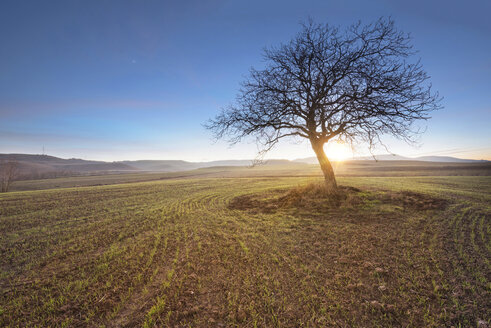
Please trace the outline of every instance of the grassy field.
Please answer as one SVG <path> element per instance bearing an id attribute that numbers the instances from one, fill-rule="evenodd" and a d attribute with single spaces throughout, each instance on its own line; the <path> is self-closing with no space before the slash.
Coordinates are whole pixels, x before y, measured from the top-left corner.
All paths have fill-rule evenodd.
<path id="1" fill-rule="evenodd" d="M 15 181 L 10 190 L 15 191 L 40 190 L 58 188 L 64 188 L 142 182 L 148 181 L 189 178 L 227 178 L 250 177 L 321 177 L 322 173 L 318 165 L 298 164 L 272 165 L 261 165 L 250 167 L 229 166 L 204 168 L 186 171 L 174 172 L 142 172 L 81 176 L 65 177 L 46 179 Z M 333 166 L 337 176 L 346 177 L 356 176 L 361 177 L 371 176 L 375 177 L 420 176 L 491 176 L 491 163 L 487 162 L 481 163 L 449 163 L 406 161 L 349 161 L 345 162 L 334 162 Z"/>
<path id="2" fill-rule="evenodd" d="M 440 327 L 444 326 L 475 327 L 491 320 L 491 176 L 442 176 L 437 177 L 343 177 L 338 180 L 345 187 L 344 196 L 335 202 L 327 201 L 306 184 L 321 181 L 316 177 L 191 178 L 168 179 L 140 182 L 99 186 L 67 188 L 75 183 L 69 179 L 58 189 L 12 192 L 0 195 L 0 327 L 135 327 L 392 327 Z"/>

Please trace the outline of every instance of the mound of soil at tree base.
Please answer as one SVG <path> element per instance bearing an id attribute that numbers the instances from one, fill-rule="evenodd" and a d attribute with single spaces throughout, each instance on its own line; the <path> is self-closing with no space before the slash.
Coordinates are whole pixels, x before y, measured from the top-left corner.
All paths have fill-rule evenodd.
<path id="1" fill-rule="evenodd" d="M 229 209 L 255 212 L 270 213 L 283 208 L 301 208 L 322 209 L 331 208 L 333 209 L 345 206 L 359 205 L 368 202 L 378 202 L 384 204 L 390 204 L 401 207 L 401 209 L 422 210 L 435 210 L 445 208 L 447 204 L 446 200 L 429 196 L 425 194 L 407 191 L 397 192 L 388 192 L 368 190 L 363 190 L 348 186 L 340 186 L 338 193 L 334 194 L 327 192 L 326 188 L 321 184 L 314 184 L 298 187 L 291 189 L 280 189 L 271 191 L 266 194 L 262 193 L 258 194 L 249 194 L 238 196 L 232 199 L 228 205 Z"/>

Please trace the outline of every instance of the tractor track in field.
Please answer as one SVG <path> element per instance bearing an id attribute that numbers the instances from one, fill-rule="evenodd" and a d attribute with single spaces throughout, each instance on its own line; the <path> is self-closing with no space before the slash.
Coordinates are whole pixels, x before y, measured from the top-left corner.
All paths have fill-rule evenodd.
<path id="1" fill-rule="evenodd" d="M 478 320 L 490 321 L 490 209 L 485 204 L 487 195 L 474 186 L 477 180 L 453 179 L 451 188 L 462 185 L 446 202 L 417 190 L 420 185 L 436 194 L 440 187 L 452 190 L 442 177 L 431 184 L 423 178 L 412 179 L 411 192 L 401 190 L 399 181 L 390 186 L 380 179 L 366 179 L 369 188 L 359 184 L 350 191 L 354 193 L 339 209 L 317 199 L 288 199 L 286 192 L 312 180 L 275 178 L 168 180 L 159 182 L 110 186 L 18 194 L 11 201 L 6 197 L 0 220 L 0 229 L 6 238 L 0 241 L 0 250 L 12 259 L 9 264 L 4 256 L 0 266 L 7 269 L 0 278 L 0 326 L 102 326 L 110 327 L 195 326 L 285 327 L 362 326 L 475 326 Z"/>

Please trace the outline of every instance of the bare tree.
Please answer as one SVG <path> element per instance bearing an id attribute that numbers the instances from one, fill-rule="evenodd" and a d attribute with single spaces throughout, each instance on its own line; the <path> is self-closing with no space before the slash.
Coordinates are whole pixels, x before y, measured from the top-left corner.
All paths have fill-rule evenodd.
<path id="1" fill-rule="evenodd" d="M 18 170 L 18 162 L 14 161 L 2 161 L 4 162 L 0 162 L 0 192 L 8 192 L 9 189 L 13 181 L 16 179 Z"/>
<path id="2" fill-rule="evenodd" d="M 429 78 L 418 60 L 409 61 L 415 54 L 408 35 L 396 29 L 392 20 L 382 18 L 375 22 L 364 26 L 358 23 L 342 30 L 336 27 L 312 23 L 303 24 L 301 32 L 288 43 L 264 50 L 266 66 L 263 70 L 251 69 L 249 77 L 243 82 L 235 103 L 224 109 L 205 125 L 217 139 L 226 137 L 232 145 L 249 136 L 255 136 L 258 144 L 262 147 L 260 154 L 267 152 L 284 137 L 301 137 L 309 140 L 323 171 L 327 188 L 334 192 L 337 186 L 332 166 L 324 151 L 324 145 L 330 141 L 339 140 L 352 145 L 354 141 L 366 142 L 370 150 L 381 142 L 381 135 L 391 135 L 412 143 L 417 130 L 412 125 L 417 120 L 427 120 L 431 111 L 440 108 L 438 93 L 432 93 Z"/>

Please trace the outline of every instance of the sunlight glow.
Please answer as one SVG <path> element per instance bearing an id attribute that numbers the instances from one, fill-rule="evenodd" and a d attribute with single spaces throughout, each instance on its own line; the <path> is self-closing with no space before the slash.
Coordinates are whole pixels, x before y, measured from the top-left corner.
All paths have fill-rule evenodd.
<path id="1" fill-rule="evenodd" d="M 328 143 L 326 148 L 325 149 L 326 154 L 329 159 L 333 161 L 343 161 L 348 159 L 353 156 L 352 155 L 352 151 L 350 147 L 346 143 L 339 141 L 333 141 L 329 143 Z"/>

